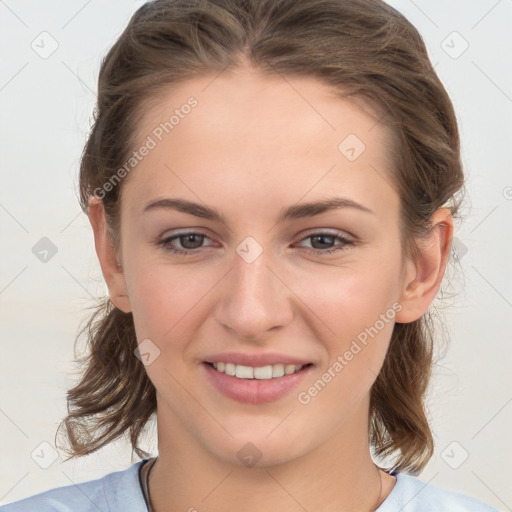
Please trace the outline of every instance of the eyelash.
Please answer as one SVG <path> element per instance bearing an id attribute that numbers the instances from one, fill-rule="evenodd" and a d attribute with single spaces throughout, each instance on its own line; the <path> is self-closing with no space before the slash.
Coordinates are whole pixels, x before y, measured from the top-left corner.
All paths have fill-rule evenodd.
<path id="1" fill-rule="evenodd" d="M 323 249 L 313 249 L 305 248 L 308 253 L 322 256 L 335 253 L 346 249 L 347 246 L 354 245 L 354 242 L 340 235 L 324 232 L 315 232 L 300 240 L 300 242 L 311 238 L 323 236 L 332 238 L 342 243 L 343 245 L 337 248 Z M 197 232 L 187 232 L 183 233 L 179 233 L 157 242 L 157 245 L 162 246 L 164 250 L 171 253 L 185 256 L 193 253 L 197 253 L 200 248 L 184 250 L 175 248 L 170 245 L 173 240 L 189 235 L 196 235 L 208 238 L 205 234 Z"/>

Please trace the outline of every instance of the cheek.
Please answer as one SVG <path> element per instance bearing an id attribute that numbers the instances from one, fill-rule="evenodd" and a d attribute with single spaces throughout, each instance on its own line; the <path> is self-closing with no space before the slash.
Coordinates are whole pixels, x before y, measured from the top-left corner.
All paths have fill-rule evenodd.
<path id="1" fill-rule="evenodd" d="M 320 369 L 301 389 L 298 398 L 299 403 L 306 404 L 310 415 L 329 418 L 331 427 L 335 425 L 353 410 L 362 398 L 368 394 L 383 365 L 393 330 L 396 314 L 400 306 L 395 300 L 396 281 L 390 276 L 385 279 L 376 280 L 371 273 L 363 274 L 347 272 L 341 279 L 326 279 L 322 281 L 315 280 L 315 293 L 312 292 L 304 299 L 318 315 L 321 320 L 317 336 L 325 356 Z"/>
<path id="2" fill-rule="evenodd" d="M 358 263 L 341 267 L 335 271 L 331 268 L 311 274 L 302 274 L 299 295 L 301 299 L 324 324 L 323 339 L 327 338 L 344 339 L 355 337 L 359 332 L 372 325 L 385 313 L 390 309 L 399 296 L 399 265 L 389 265 L 387 269 L 377 263 Z"/>
<path id="3" fill-rule="evenodd" d="M 198 323 L 198 315 L 202 312 L 201 304 L 209 290 L 213 289 L 221 276 L 218 272 L 201 272 L 185 265 L 155 264 L 147 265 L 142 257 L 140 262 L 130 268 L 128 272 L 127 285 L 138 339 L 151 338 L 160 346 L 164 346 L 164 340 L 172 339 L 171 348 L 179 346 L 180 334 L 190 329 L 190 322 Z M 138 263 L 134 258 L 131 263 Z"/>
<path id="4" fill-rule="evenodd" d="M 397 296 L 400 260 L 399 249 L 395 244 L 380 244 L 378 250 L 362 250 L 336 262 L 322 264 L 308 261 L 298 266 L 292 265 L 281 267 L 278 272 L 300 300 L 298 303 L 287 295 L 287 291 L 283 287 L 283 300 L 288 300 L 300 309 L 300 317 L 307 322 L 306 329 L 313 329 L 318 340 L 331 351 L 342 352 L 350 341 L 375 324 L 381 314 L 388 310 Z M 127 284 L 138 340 L 150 338 L 160 345 L 172 338 L 173 342 L 166 350 L 174 350 L 180 347 L 179 338 L 185 343 L 187 334 L 202 324 L 215 308 L 215 304 L 209 304 L 209 297 L 216 296 L 216 304 L 220 298 L 214 288 L 223 281 L 223 277 L 229 268 L 209 263 L 180 264 L 165 262 L 165 256 L 156 258 L 150 254 L 133 251 L 125 267 Z"/>
<path id="5" fill-rule="evenodd" d="M 313 275 L 304 273 L 299 294 L 302 300 L 314 314 L 315 324 L 312 319 L 308 325 L 317 325 L 316 337 L 319 341 L 326 356 L 323 370 L 331 368 L 331 372 L 339 376 L 333 388 L 343 387 L 343 393 L 353 390 L 368 388 L 375 379 L 381 368 L 389 345 L 394 325 L 396 315 L 401 308 L 398 302 L 399 297 L 400 255 L 399 246 L 390 244 L 374 252 L 369 251 L 364 258 L 355 258 L 337 269 L 328 268 Z"/>

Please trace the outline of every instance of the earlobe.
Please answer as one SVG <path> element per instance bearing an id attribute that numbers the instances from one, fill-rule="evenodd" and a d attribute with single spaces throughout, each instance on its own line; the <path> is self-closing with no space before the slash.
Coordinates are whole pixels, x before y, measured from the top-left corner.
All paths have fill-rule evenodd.
<path id="1" fill-rule="evenodd" d="M 405 273 L 400 301 L 402 309 L 396 316 L 396 322 L 401 323 L 408 323 L 418 319 L 425 313 L 433 301 L 440 287 L 448 261 L 453 233 L 453 220 L 449 209 L 443 207 L 435 211 L 430 220 L 432 226 L 428 236 L 417 241 L 420 254 L 415 262 L 407 261 L 408 268 Z"/>
<path id="2" fill-rule="evenodd" d="M 126 313 L 131 312 L 131 307 L 128 295 L 123 268 L 119 262 L 115 249 L 109 236 L 106 228 L 105 213 L 102 200 L 94 196 L 89 199 L 88 212 L 89 220 L 93 229 L 96 251 L 103 275 L 109 291 L 110 299 L 115 306 Z"/>

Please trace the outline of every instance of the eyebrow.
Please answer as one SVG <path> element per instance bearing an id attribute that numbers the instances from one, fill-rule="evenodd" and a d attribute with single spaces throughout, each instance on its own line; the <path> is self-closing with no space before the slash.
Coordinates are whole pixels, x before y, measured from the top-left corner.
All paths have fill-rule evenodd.
<path id="1" fill-rule="evenodd" d="M 353 208 L 374 215 L 376 213 L 364 206 L 350 199 L 341 197 L 332 197 L 317 201 L 293 205 L 281 211 L 276 222 L 281 223 L 288 220 L 312 217 L 334 209 L 349 208 Z M 225 217 L 218 210 L 204 205 L 180 198 L 165 198 L 152 201 L 144 207 L 143 214 L 156 210 L 169 209 L 189 214 L 194 216 L 227 224 Z"/>

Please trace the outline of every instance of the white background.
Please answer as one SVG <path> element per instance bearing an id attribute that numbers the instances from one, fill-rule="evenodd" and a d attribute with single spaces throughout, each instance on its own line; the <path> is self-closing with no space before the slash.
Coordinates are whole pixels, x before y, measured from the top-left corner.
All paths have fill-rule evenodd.
<path id="1" fill-rule="evenodd" d="M 31 456 L 51 462 L 51 449 L 41 442 L 53 444 L 56 427 L 65 414 L 65 392 L 72 382 L 73 342 L 92 298 L 107 293 L 94 250 L 92 230 L 77 201 L 77 180 L 79 159 L 91 118 L 100 61 L 141 2 L 84 0 L 39 2 L 7 0 L 0 2 L 0 37 L 2 53 L 0 64 L 1 147 L 0 220 L 2 247 L 0 265 L 1 339 L 0 448 L 0 503 L 7 503 L 53 487 L 85 481 L 129 466 L 133 461 L 126 443 L 118 442 L 90 457 L 64 463 L 57 459 L 48 469 L 42 469 Z M 436 69 L 452 98 L 459 119 L 469 196 L 456 235 L 460 265 L 451 265 L 451 291 L 457 295 L 435 305 L 445 314 L 451 339 L 447 355 L 436 369 L 429 405 L 437 452 L 419 478 L 425 481 L 473 496 L 503 511 L 512 509 L 512 445 L 511 326 L 512 298 L 511 241 L 512 195 L 511 148 L 512 140 L 512 69 L 510 65 L 512 4 L 510 0 L 395 0 L 390 3 L 404 13 L 423 35 Z M 33 246 L 47 236 L 58 250 L 45 264 L 32 253 Z M 59 47 L 45 60 L 32 49 L 44 37 L 47 50 L 55 39 Z M 154 441 L 144 446 L 155 449 Z"/>

